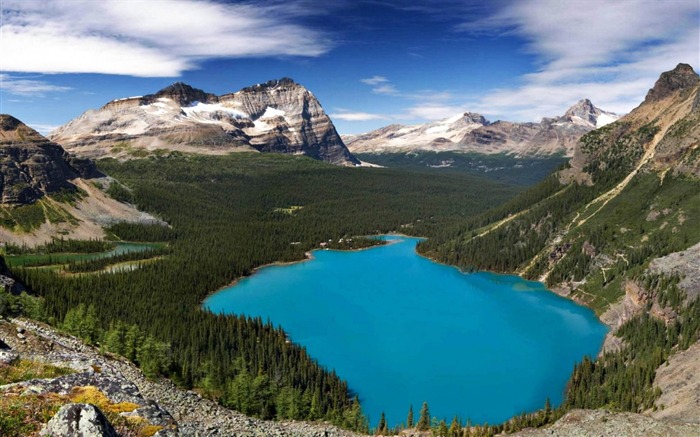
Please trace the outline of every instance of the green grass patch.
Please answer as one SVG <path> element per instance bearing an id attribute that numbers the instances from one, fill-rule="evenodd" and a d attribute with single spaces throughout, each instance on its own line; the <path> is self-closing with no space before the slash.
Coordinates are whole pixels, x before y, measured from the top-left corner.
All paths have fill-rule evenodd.
<path id="1" fill-rule="evenodd" d="M 11 267 L 25 267 L 50 266 L 55 265 L 89 261 L 104 258 L 109 258 L 131 252 L 139 252 L 153 250 L 161 250 L 168 245 L 165 243 L 132 243 L 123 242 L 115 244 L 112 250 L 93 253 L 47 253 L 35 254 L 5 255 L 6 264 Z"/>
<path id="2" fill-rule="evenodd" d="M 0 385 L 4 385 L 31 379 L 50 378 L 54 378 L 68 374 L 75 373 L 72 369 L 55 366 L 37 361 L 25 360 L 21 359 L 11 365 L 0 365 Z"/>

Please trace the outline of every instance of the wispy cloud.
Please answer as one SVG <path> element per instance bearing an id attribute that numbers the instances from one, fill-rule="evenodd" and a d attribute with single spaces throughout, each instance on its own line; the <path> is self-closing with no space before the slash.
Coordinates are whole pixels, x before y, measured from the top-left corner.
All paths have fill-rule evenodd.
<path id="1" fill-rule="evenodd" d="M 47 135 L 52 131 L 61 126 L 59 125 L 36 123 L 27 123 L 27 125 L 39 132 L 41 134 L 46 136 Z"/>
<path id="2" fill-rule="evenodd" d="M 361 121 L 382 120 L 386 120 L 390 117 L 380 114 L 371 113 L 363 112 L 351 112 L 339 111 L 339 112 L 331 114 L 330 115 L 331 118 L 336 119 L 347 121 Z"/>
<path id="3" fill-rule="evenodd" d="M 400 93 L 398 89 L 390 82 L 390 80 L 383 76 L 376 75 L 369 78 L 362 79 L 359 81 L 372 87 L 372 92 L 376 94 L 398 96 Z"/>
<path id="4" fill-rule="evenodd" d="M 459 26 L 458 30 L 480 34 L 517 36 L 526 40 L 526 50 L 535 55 L 541 65 L 536 72 L 524 76 L 519 87 L 489 91 L 479 98 L 466 103 L 473 110 L 489 114 L 505 114 L 513 118 L 533 120 L 560 113 L 578 99 L 586 97 L 602 108 L 622 113 L 627 112 L 639 104 L 660 73 L 673 68 L 679 62 L 691 63 L 695 68 L 700 68 L 700 5 L 697 0 L 675 0 L 666 2 L 639 0 L 598 1 L 583 7 L 572 7 L 571 2 L 556 2 L 544 0 L 523 0 L 504 4 L 491 16 Z"/>
<path id="5" fill-rule="evenodd" d="M 383 84 L 389 82 L 389 80 L 385 77 L 376 75 L 369 78 L 362 79 L 359 81 L 365 84 L 374 86 L 377 85 Z"/>
<path id="6" fill-rule="evenodd" d="M 58 73 L 94 73 L 117 74 L 146 77 L 177 76 L 185 70 L 194 69 L 204 59 L 273 56 L 318 56 L 330 50 L 330 41 L 325 35 L 295 22 L 301 14 L 310 14 L 308 8 L 300 8 L 294 3 L 271 2 L 259 4 L 245 3 L 231 4 L 206 0 L 163 0 L 135 3 L 130 1 L 110 0 L 58 0 L 50 1 L 28 0 L 3 0 L 0 33 L 2 40 L 2 71 Z"/>
<path id="7" fill-rule="evenodd" d="M 71 88 L 69 87 L 53 85 L 41 80 L 23 78 L 7 74 L 0 74 L 0 90 L 15 95 L 40 97 L 52 92 L 59 92 L 71 90 Z"/>
<path id="8" fill-rule="evenodd" d="M 459 113 L 464 112 L 464 108 L 460 106 L 433 104 L 419 104 L 409 108 L 403 118 L 412 119 L 419 119 L 433 121 L 442 119 L 454 116 Z"/>

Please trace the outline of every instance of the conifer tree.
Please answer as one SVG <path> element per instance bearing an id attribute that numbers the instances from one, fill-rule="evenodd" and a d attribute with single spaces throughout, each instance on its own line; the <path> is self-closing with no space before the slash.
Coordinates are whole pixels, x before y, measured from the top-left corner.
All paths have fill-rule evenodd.
<path id="1" fill-rule="evenodd" d="M 443 420 L 445 419 L 441 420 L 438 426 L 437 435 L 440 437 L 447 437 L 448 435 L 448 429 L 445 420 Z"/>
<path id="2" fill-rule="evenodd" d="M 430 424 L 431 422 L 429 410 L 427 402 L 423 402 L 423 404 L 420 412 L 420 416 L 417 424 L 416 429 L 420 431 L 426 431 L 430 429 Z"/>
<path id="3" fill-rule="evenodd" d="M 376 433 L 378 435 L 385 435 L 387 430 L 387 426 L 385 414 L 386 413 L 382 412 L 380 418 L 377 428 Z"/>
<path id="4" fill-rule="evenodd" d="M 451 437 L 459 437 L 461 433 L 461 421 L 457 418 L 459 417 L 455 416 L 452 421 L 450 427 L 448 431 L 448 436 Z"/>
<path id="5" fill-rule="evenodd" d="M 407 428 L 412 428 L 414 423 L 413 410 L 412 405 L 410 405 L 407 418 Z"/>

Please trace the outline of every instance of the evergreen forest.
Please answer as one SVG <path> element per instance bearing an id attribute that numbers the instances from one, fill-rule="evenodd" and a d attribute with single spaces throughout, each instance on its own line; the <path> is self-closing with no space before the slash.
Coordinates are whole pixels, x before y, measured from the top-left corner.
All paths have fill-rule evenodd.
<path id="1" fill-rule="evenodd" d="M 264 418 L 326 420 L 350 429 L 367 430 L 368 425 L 356 395 L 335 373 L 321 367 L 298 345 L 288 342 L 283 330 L 264 320 L 212 314 L 201 309 L 201 302 L 209 294 L 269 262 L 303 260 L 306 252 L 330 241 L 333 248 L 348 249 L 379 243 L 361 236 L 395 231 L 429 237 L 449 224 L 456 224 L 512 197 L 522 189 L 465 173 L 433 174 L 389 169 L 341 168 L 300 157 L 248 154 L 213 157 L 174 154 L 168 157 L 158 157 L 120 162 L 110 159 L 99 161 L 99 168 L 124 184 L 118 198 L 134 200 L 138 207 L 165 220 L 171 226 L 118 224 L 108 229 L 112 239 L 164 243 L 148 251 L 123 254 L 115 260 L 137 262 L 150 257 L 130 271 L 101 270 L 115 259 L 71 259 L 60 269 L 23 266 L 15 261 L 12 272 L 33 292 L 43 297 L 43 307 L 26 310 L 106 350 L 126 356 L 140 365 L 148 376 L 168 376 L 182 387 L 195 388 L 238 411 Z M 97 247 L 97 242 L 69 243 L 58 240 L 38 249 L 46 253 L 46 264 L 50 264 L 52 253 L 64 248 L 78 252 Z M 17 313 L 25 300 L 11 298 L 6 311 Z M 11 247 L 9 253 L 26 254 L 26 248 Z"/>

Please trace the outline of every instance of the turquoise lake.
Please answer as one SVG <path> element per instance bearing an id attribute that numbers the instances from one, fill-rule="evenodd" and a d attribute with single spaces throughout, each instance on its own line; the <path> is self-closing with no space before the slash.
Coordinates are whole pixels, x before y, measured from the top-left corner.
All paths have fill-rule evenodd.
<path id="1" fill-rule="evenodd" d="M 337 372 L 359 396 L 372 425 L 376 425 L 382 410 L 392 425 L 404 422 L 411 404 L 416 418 L 423 402 L 427 400 L 432 416 L 449 420 L 456 415 L 476 423 L 498 423 L 522 412 L 542 408 L 548 397 L 555 406 L 562 401 L 566 384 L 575 364 L 587 355 L 596 357 L 607 330 L 591 310 L 556 295 L 537 282 L 526 281 L 516 276 L 481 273 L 464 274 L 455 268 L 435 263 L 414 252 L 419 239 L 400 236 L 386 236 L 393 244 L 352 252 L 314 250 L 312 260 L 289 265 L 269 266 L 206 299 L 203 306 L 214 312 L 257 316 L 283 327 L 293 341 L 304 346 L 319 363 Z"/>

